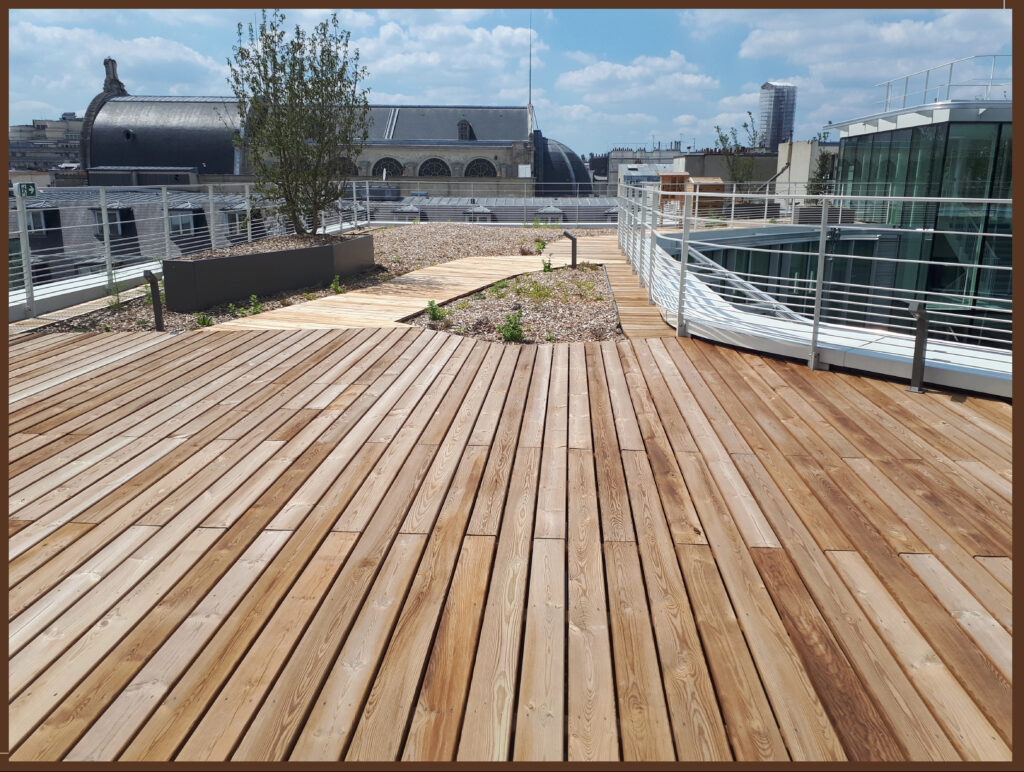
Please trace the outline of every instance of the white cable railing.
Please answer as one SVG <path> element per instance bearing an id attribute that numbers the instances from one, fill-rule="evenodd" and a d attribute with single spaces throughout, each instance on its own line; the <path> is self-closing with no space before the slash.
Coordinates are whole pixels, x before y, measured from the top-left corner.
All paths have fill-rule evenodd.
<path id="1" fill-rule="evenodd" d="M 812 367 L 877 359 L 877 372 L 902 375 L 918 326 L 911 304 L 921 303 L 928 316 L 927 365 L 988 374 L 1009 380 L 1012 313 L 1009 217 L 1013 207 L 1011 199 L 882 197 L 828 193 L 818 194 L 815 226 L 777 218 L 729 218 L 736 199 L 783 202 L 791 211 L 806 199 L 776 192 L 757 194 L 702 191 L 699 205 L 696 190 L 667 192 L 653 184 L 620 187 L 619 244 L 651 299 L 683 336 L 697 330 L 701 335 L 770 352 L 806 358 Z M 959 213 L 931 223 L 942 227 L 925 228 L 831 217 L 836 211 L 893 211 L 909 202 L 933 206 L 936 213 Z M 952 386 L 971 382 L 969 378 L 957 376 Z"/>

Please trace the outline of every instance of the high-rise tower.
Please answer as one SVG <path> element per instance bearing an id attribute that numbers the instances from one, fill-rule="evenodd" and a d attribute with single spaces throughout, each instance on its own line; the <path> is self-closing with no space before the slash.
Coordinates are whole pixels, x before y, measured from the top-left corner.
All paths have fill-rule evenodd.
<path id="1" fill-rule="evenodd" d="M 760 110 L 759 131 L 765 146 L 770 150 L 775 150 L 781 142 L 788 141 L 793 130 L 796 100 L 796 86 L 788 83 L 766 82 L 760 88 Z"/>

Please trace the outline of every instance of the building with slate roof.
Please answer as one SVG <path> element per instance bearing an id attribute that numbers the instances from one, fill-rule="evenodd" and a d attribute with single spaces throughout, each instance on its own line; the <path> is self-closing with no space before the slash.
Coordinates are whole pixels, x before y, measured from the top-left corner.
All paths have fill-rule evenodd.
<path id="1" fill-rule="evenodd" d="M 473 182 L 473 195 L 590 195 L 590 176 L 580 158 L 567 146 L 543 136 L 535 126 L 532 106 L 492 106 L 372 105 L 370 109 L 370 134 L 363 153 L 349 165 L 351 179 L 399 184 L 402 197 L 427 186 L 430 195 L 455 195 L 465 191 L 465 182 Z M 234 143 L 240 120 L 232 97 L 130 96 L 117 76 L 115 60 L 107 59 L 104 89 L 89 105 L 82 130 L 82 168 L 87 171 L 90 185 L 129 185 L 251 181 L 243 152 Z"/>

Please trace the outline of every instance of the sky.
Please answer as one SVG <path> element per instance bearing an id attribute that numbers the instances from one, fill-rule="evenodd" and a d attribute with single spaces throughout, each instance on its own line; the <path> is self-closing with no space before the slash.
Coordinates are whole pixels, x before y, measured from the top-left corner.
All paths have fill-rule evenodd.
<path id="1" fill-rule="evenodd" d="M 602 153 L 616 147 L 648 147 L 680 140 L 683 146 L 712 147 L 716 127 L 739 127 L 751 111 L 757 120 L 759 87 L 765 81 L 785 81 L 798 86 L 794 139 L 812 139 L 830 121 L 838 122 L 876 113 L 884 91 L 874 84 L 968 56 L 1011 53 L 1011 11 L 998 9 L 901 10 L 710 10 L 344 9 L 337 12 L 369 74 L 370 104 L 525 105 L 530 97 L 531 41 L 532 34 L 532 100 L 539 129 L 581 154 Z M 237 40 L 237 25 L 255 20 L 258 10 L 183 9 L 163 10 L 9 10 L 9 123 L 17 125 L 75 110 L 80 116 L 103 84 L 103 58 L 114 57 L 128 93 L 142 95 L 230 95 L 227 61 Z M 286 25 L 311 27 L 328 16 L 329 10 L 285 10 Z"/>

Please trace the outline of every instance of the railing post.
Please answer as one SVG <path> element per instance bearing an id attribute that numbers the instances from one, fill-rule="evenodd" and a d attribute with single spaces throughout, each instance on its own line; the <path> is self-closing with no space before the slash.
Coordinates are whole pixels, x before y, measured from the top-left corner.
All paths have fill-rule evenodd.
<path id="1" fill-rule="evenodd" d="M 808 361 L 808 367 L 813 370 L 828 368 L 821 365 L 817 346 L 820 324 L 821 307 L 822 303 L 826 237 L 827 231 L 828 203 L 823 197 L 817 261 L 817 268 L 810 354 Z"/>
<path id="2" fill-rule="evenodd" d="M 369 185 L 368 181 L 363 184 L 365 184 L 365 191 L 366 213 L 367 223 L 369 226 L 370 220 L 370 202 Z"/>
<path id="3" fill-rule="evenodd" d="M 924 374 L 925 360 L 925 352 L 927 343 L 928 323 L 928 314 L 922 301 L 912 301 L 908 303 L 911 315 L 916 319 L 915 344 L 912 365 L 910 386 L 905 390 L 914 393 L 924 393 L 922 386 Z"/>
<path id="4" fill-rule="evenodd" d="M 101 216 L 103 239 L 104 259 L 107 276 L 108 291 L 113 292 L 114 288 L 112 257 L 110 244 L 109 223 L 108 213 L 106 203 L 106 192 L 105 188 L 100 188 L 99 201 Z"/>
<path id="5" fill-rule="evenodd" d="M 653 288 L 655 267 L 655 254 L 656 240 L 657 216 L 658 209 L 656 202 L 658 195 L 658 189 L 652 185 L 651 189 L 650 212 L 650 226 L 648 236 L 648 263 L 647 267 L 649 304 L 654 304 Z"/>
<path id="6" fill-rule="evenodd" d="M 922 101 L 922 104 L 927 104 L 928 89 L 929 87 L 930 69 L 925 72 L 926 76 L 924 89 L 924 93 Z"/>
<path id="7" fill-rule="evenodd" d="M 250 244 L 252 241 L 252 212 L 250 196 L 250 184 L 244 184 L 245 210 L 245 215 L 247 230 L 247 240 Z"/>
<path id="8" fill-rule="evenodd" d="M 901 107 L 904 108 L 906 107 L 907 94 L 909 85 L 909 76 L 904 79 L 905 84 L 904 89 L 902 103 Z"/>
<path id="9" fill-rule="evenodd" d="M 18 184 L 14 184 L 16 202 L 20 244 L 21 260 L 25 296 L 26 316 L 33 317 L 34 295 L 31 266 L 31 252 L 29 241 L 26 205 Z"/>
<path id="10" fill-rule="evenodd" d="M 735 210 L 736 188 L 736 182 L 732 182 L 732 194 L 730 214 L 730 225 L 735 219 Z"/>
<path id="11" fill-rule="evenodd" d="M 166 186 L 162 186 L 161 191 L 162 215 L 164 230 L 164 243 L 165 259 L 171 259 L 170 245 L 171 246 L 169 223 L 169 216 L 168 195 Z"/>
<path id="12" fill-rule="evenodd" d="M 356 188 L 356 182 L 353 180 L 351 184 L 352 186 L 353 219 L 354 218 L 353 226 L 354 228 L 358 226 L 358 206 Z"/>
<path id="13" fill-rule="evenodd" d="M 947 83 L 947 90 L 946 101 L 949 101 L 951 98 L 951 89 L 952 81 L 953 67 L 954 63 L 952 61 L 949 65 L 949 71 Z"/>
<path id="14" fill-rule="evenodd" d="M 209 214 L 208 221 L 208 227 L 210 239 L 210 245 L 211 249 L 216 249 L 216 212 L 214 200 L 213 184 L 207 186 Z"/>
<path id="15" fill-rule="evenodd" d="M 684 191 L 683 230 L 680 257 L 680 271 L 677 304 L 677 316 L 676 333 L 677 337 L 690 337 L 686 329 L 685 316 L 685 303 L 689 241 L 690 237 L 689 198 L 690 194 Z"/>

